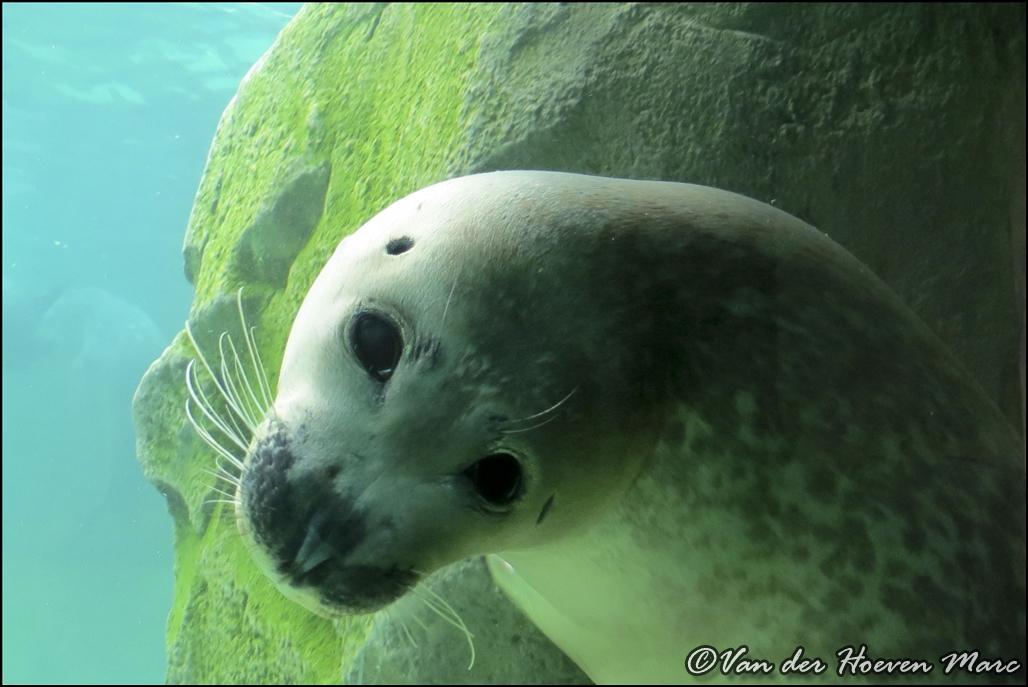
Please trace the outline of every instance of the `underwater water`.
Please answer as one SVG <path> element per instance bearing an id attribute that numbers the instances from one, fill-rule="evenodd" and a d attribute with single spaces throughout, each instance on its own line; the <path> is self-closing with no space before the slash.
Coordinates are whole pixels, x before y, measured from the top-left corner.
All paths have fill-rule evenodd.
<path id="1" fill-rule="evenodd" d="M 172 521 L 162 494 L 144 479 L 136 458 L 130 404 L 138 379 L 182 326 L 193 292 L 183 275 L 180 244 L 217 120 L 241 79 L 299 7 L 299 3 L 131 4 L 3 4 L 3 682 L 156 683 L 166 680 L 165 627 L 173 590 Z"/>

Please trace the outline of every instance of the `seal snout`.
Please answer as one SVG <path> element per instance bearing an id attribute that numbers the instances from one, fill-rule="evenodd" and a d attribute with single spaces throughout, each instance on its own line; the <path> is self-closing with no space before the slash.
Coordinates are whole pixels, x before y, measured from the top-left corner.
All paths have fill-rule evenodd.
<path id="1" fill-rule="evenodd" d="M 239 506 L 243 532 L 264 555 L 266 572 L 282 586 L 288 586 L 292 596 L 301 595 L 310 609 L 329 615 L 372 611 L 402 596 L 417 580 L 417 575 L 411 568 L 389 563 L 379 565 L 353 561 L 353 552 L 368 537 L 368 515 L 356 507 L 354 499 L 337 491 L 332 478 L 339 470 L 335 467 L 317 471 L 297 470 L 297 458 L 291 449 L 286 428 L 275 421 L 253 447 L 240 483 Z"/>

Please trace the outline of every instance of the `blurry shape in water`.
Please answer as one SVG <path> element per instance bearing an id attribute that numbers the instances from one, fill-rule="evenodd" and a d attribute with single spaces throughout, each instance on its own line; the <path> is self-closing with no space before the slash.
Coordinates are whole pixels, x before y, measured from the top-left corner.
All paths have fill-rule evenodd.
<path id="1" fill-rule="evenodd" d="M 152 319 L 143 310 L 102 288 L 90 285 L 56 286 L 41 294 L 34 295 L 12 283 L 5 277 L 3 281 L 3 367 L 25 366 L 44 358 L 48 358 L 48 365 L 66 366 L 69 370 L 101 376 L 117 387 L 134 386 L 148 365 L 164 347 L 166 339 Z"/>

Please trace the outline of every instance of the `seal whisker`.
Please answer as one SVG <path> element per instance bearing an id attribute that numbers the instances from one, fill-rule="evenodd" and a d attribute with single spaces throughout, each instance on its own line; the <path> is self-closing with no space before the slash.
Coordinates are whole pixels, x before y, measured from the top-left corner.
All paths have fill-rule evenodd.
<path id="1" fill-rule="evenodd" d="M 208 499 L 206 503 L 215 503 L 213 504 L 222 503 L 231 505 L 235 505 L 235 501 L 234 498 L 227 498 L 223 499 Z"/>
<path id="2" fill-rule="evenodd" d="M 225 499 L 207 498 L 208 503 L 229 503 L 234 505 L 237 491 L 241 483 L 242 463 L 234 456 L 228 453 L 228 458 L 235 469 L 234 471 L 226 467 L 222 461 L 223 456 L 219 455 L 216 461 L 216 470 L 205 469 L 204 472 L 215 477 L 215 482 L 209 487 L 212 491 L 225 497 Z M 223 482 L 231 489 L 227 490 L 218 485 Z"/>
<path id="3" fill-rule="evenodd" d="M 237 308 L 250 362 L 256 376 L 259 395 L 250 381 L 249 376 L 231 337 L 225 331 L 220 335 L 218 346 L 220 375 L 216 375 L 209 361 L 200 348 L 187 320 L 185 329 L 200 361 L 217 388 L 219 394 L 233 412 L 224 416 L 219 415 L 198 382 L 198 374 L 192 360 L 187 370 L 186 378 L 191 398 L 214 424 L 245 452 L 248 444 L 242 440 L 245 434 L 251 434 L 260 422 L 265 410 L 272 405 L 270 387 L 256 345 L 252 328 L 248 327 L 242 307 L 242 288 L 237 293 Z M 247 431 L 239 425 L 241 421 Z"/>
<path id="4" fill-rule="evenodd" d="M 253 368 L 257 377 L 258 385 L 261 395 L 258 405 L 265 410 L 273 406 L 273 395 L 261 356 L 254 337 L 255 327 L 247 327 L 245 316 L 242 306 L 242 286 L 237 293 L 237 308 L 242 325 L 245 340 Z"/>
<path id="5" fill-rule="evenodd" d="M 238 447 L 244 451 L 246 450 L 246 445 L 242 440 L 237 430 L 225 422 L 214 409 L 199 383 L 193 360 L 187 365 L 186 378 L 186 383 L 189 396 L 195 406 L 199 407 L 204 416 Z M 235 456 L 221 445 L 211 434 L 207 429 L 202 426 L 194 416 L 187 398 L 186 413 L 191 424 L 200 436 L 221 455 L 230 460 L 236 460 Z"/>
<path id="6" fill-rule="evenodd" d="M 245 356 L 250 360 L 248 367 L 230 335 L 224 331 L 218 338 L 218 374 L 200 347 L 188 321 L 185 325 L 187 335 L 198 357 L 187 364 L 185 378 L 188 394 L 185 406 L 187 418 L 198 435 L 217 453 L 216 471 L 206 471 L 230 486 L 233 493 L 226 492 L 216 484 L 211 487 L 218 493 L 234 499 L 240 484 L 240 475 L 245 469 L 244 457 L 248 450 L 250 440 L 268 409 L 272 406 L 272 394 L 269 381 L 255 341 L 255 328 L 248 326 L 242 304 L 242 288 L 236 293 L 236 303 L 246 348 Z M 215 395 L 208 395 L 200 381 L 197 359 L 218 391 Z M 218 396 L 226 408 L 221 410 L 214 402 Z M 202 417 L 195 414 L 194 407 L 201 409 Z"/>
<path id="7" fill-rule="evenodd" d="M 533 415 L 531 415 L 512 421 L 513 422 L 520 422 L 541 417 L 549 413 L 554 412 L 557 408 L 570 399 L 573 394 L 580 388 L 576 386 L 575 388 L 559 401 L 549 408 Z"/>
<path id="8" fill-rule="evenodd" d="M 225 481 L 234 488 L 238 487 L 240 483 L 240 478 L 234 474 L 231 473 L 219 465 L 217 471 L 205 470 L 203 471 L 213 476 L 218 480 Z M 216 482 L 213 488 L 216 490 L 219 490 Z M 230 496 L 233 494 L 225 494 Z"/>
<path id="9" fill-rule="evenodd" d="M 394 619 L 399 628 L 402 640 L 408 643 L 412 648 L 419 648 L 419 645 L 402 614 L 396 613 L 390 606 L 384 611 L 390 619 Z M 427 629 L 415 615 L 413 619 L 419 623 L 423 629 Z"/>
<path id="10" fill-rule="evenodd" d="M 459 280 L 459 272 L 458 277 L 451 288 L 446 304 L 445 304 L 443 313 L 441 319 L 441 325 L 445 324 L 446 316 L 456 287 Z"/>
<path id="11" fill-rule="evenodd" d="M 242 473 L 244 469 L 244 465 L 233 456 L 233 460 L 229 461 L 229 465 L 226 466 L 221 457 L 216 458 L 216 471 L 221 477 L 237 485 L 240 481 Z"/>
<path id="12" fill-rule="evenodd" d="M 535 429 L 547 424 L 552 421 L 558 418 L 557 416 L 553 416 L 536 424 L 526 428 L 506 430 L 499 430 L 500 434 L 510 434 L 514 433 L 525 432 Z"/>
<path id="13" fill-rule="evenodd" d="M 246 375 L 234 343 L 227 333 L 222 333 L 219 339 L 219 352 L 221 360 L 221 373 L 225 383 L 240 411 L 240 418 L 245 424 L 247 429 L 252 433 L 261 420 L 260 414 L 258 410 L 260 403 Z M 229 349 L 230 355 L 225 356 L 225 347 Z"/>
<path id="14" fill-rule="evenodd" d="M 412 615 L 411 618 L 423 631 L 428 632 L 428 626 L 422 620 L 420 616 L 416 615 Z M 416 642 L 414 646 L 417 646 Z"/>
<path id="15" fill-rule="evenodd" d="M 438 593 L 424 586 L 417 586 L 412 589 L 412 593 L 418 598 L 431 610 L 449 624 L 464 634 L 470 648 L 471 656 L 468 670 L 472 670 L 475 660 L 475 651 L 473 636 L 460 616 Z"/>
<path id="16" fill-rule="evenodd" d="M 243 418 L 242 411 L 235 400 L 233 395 L 213 372 L 201 353 L 201 359 L 215 384 L 221 397 L 233 412 L 222 414 L 217 411 L 212 401 L 199 383 L 195 366 L 192 360 L 187 370 L 187 386 L 193 401 L 210 421 L 244 453 L 247 449 L 247 436 L 252 434 L 252 428 L 243 420 L 245 426 L 240 426 L 238 418 Z M 192 414 L 187 401 L 187 414 L 196 429 L 199 426 Z M 203 431 L 197 431 L 210 443 L 217 440 L 205 438 Z M 187 322 L 187 332 L 191 333 Z"/>
<path id="17" fill-rule="evenodd" d="M 554 412 L 563 404 L 580 388 L 576 386 L 575 388 L 559 401 L 550 407 L 538 413 L 521 418 L 509 421 L 512 424 L 526 421 L 541 417 Z M 546 424 L 556 419 L 557 415 L 554 415 L 541 422 L 526 428 L 504 430 L 500 430 L 500 434 L 507 434 L 530 431 Z"/>
<path id="18" fill-rule="evenodd" d="M 218 503 L 222 502 L 229 503 L 234 503 L 234 494 L 215 488 L 213 489 L 216 493 L 226 497 L 225 499 L 209 499 L 209 502 L 214 503 Z"/>

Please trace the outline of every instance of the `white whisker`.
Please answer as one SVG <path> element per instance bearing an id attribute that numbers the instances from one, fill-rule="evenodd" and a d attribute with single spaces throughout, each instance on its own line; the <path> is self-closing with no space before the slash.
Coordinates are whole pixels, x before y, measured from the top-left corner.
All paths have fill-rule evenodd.
<path id="1" fill-rule="evenodd" d="M 210 471 L 204 471 L 214 476 L 215 476 L 217 480 L 228 482 L 231 487 L 238 487 L 238 481 L 226 475 L 214 473 Z M 228 497 L 233 497 L 235 492 L 228 492 L 218 487 L 217 482 L 212 487 L 213 491 L 220 493 Z"/>
<path id="2" fill-rule="evenodd" d="M 554 420 L 557 419 L 557 416 L 553 416 L 549 418 L 529 427 L 525 428 L 506 430 L 500 430 L 500 434 L 508 434 L 531 431 L 545 425 Z"/>
<path id="3" fill-rule="evenodd" d="M 261 396 L 258 405 L 266 409 L 272 407 L 273 396 L 263 363 L 258 350 L 254 336 L 255 328 L 250 328 L 246 326 L 245 316 L 242 307 L 242 286 L 237 293 L 237 307 L 241 322 L 243 326 L 243 331 L 252 366 L 256 373 Z"/>
<path id="4" fill-rule="evenodd" d="M 538 413 L 521 418 L 509 421 L 511 424 L 523 422 L 548 415 L 555 412 L 558 408 L 571 398 L 574 393 L 579 389 L 576 387 L 559 401 L 550 407 Z M 558 415 L 553 415 L 545 420 L 529 427 L 514 429 L 499 430 L 501 434 L 507 434 L 530 431 L 546 424 L 556 419 Z"/>
<path id="5" fill-rule="evenodd" d="M 400 614 L 390 615 L 397 623 L 401 631 L 404 641 L 408 642 L 409 646 L 416 648 L 420 648 L 418 643 L 402 615 Z M 419 623 L 423 629 L 427 629 L 415 615 L 414 620 Z"/>
<path id="6" fill-rule="evenodd" d="M 219 352 L 221 359 L 221 373 L 232 400 L 238 410 L 240 419 L 245 423 L 247 429 L 252 432 L 260 421 L 260 417 L 254 409 L 258 402 L 250 385 L 233 341 L 225 332 L 219 338 Z M 224 355 L 227 347 L 229 355 Z"/>
<path id="7" fill-rule="evenodd" d="M 246 445 L 236 431 L 225 422 L 216 412 L 200 386 L 195 371 L 194 361 L 190 361 L 187 367 L 186 382 L 189 395 L 193 402 L 216 427 L 235 444 L 245 452 Z M 187 416 L 194 428 L 203 439 L 223 456 L 230 460 L 235 459 L 234 455 L 220 445 L 213 437 L 194 417 L 187 400 L 186 409 Z"/>
<path id="8" fill-rule="evenodd" d="M 451 289 L 447 301 L 445 305 L 441 320 L 441 325 L 445 324 L 446 317 L 455 289 L 457 285 L 457 281 L 456 279 Z M 458 281 L 459 279 L 459 273 L 458 275 Z"/>
<path id="9" fill-rule="evenodd" d="M 223 499 L 207 499 L 206 501 L 207 503 L 220 504 L 218 503 L 226 504 L 234 506 L 235 504 L 235 498 L 225 498 Z"/>
<path id="10" fill-rule="evenodd" d="M 217 454 L 214 471 L 207 470 L 216 480 L 211 490 L 231 500 L 214 499 L 214 502 L 235 503 L 236 491 L 240 484 L 250 440 L 272 404 L 272 392 L 256 343 L 255 328 L 248 327 L 242 305 L 242 288 L 236 294 L 236 303 L 246 348 L 243 356 L 229 335 L 223 332 L 218 338 L 218 355 L 217 374 L 215 367 L 200 348 L 189 322 L 185 325 L 186 333 L 197 355 L 196 359 L 189 362 L 186 369 L 185 379 L 188 395 L 185 407 L 187 417 L 196 432 Z M 210 395 L 203 388 L 212 384 L 217 393 Z M 200 377 L 200 369 L 205 371 L 208 379 L 202 385 Z M 232 490 L 222 489 L 221 482 Z M 194 408 L 200 408 L 200 414 L 194 413 Z"/>
<path id="11" fill-rule="evenodd" d="M 458 613 L 437 593 L 425 586 L 417 586 L 412 589 L 412 593 L 441 618 L 449 624 L 463 633 L 470 647 L 471 657 L 468 670 L 472 670 L 475 660 L 475 650 L 472 635 Z"/>

